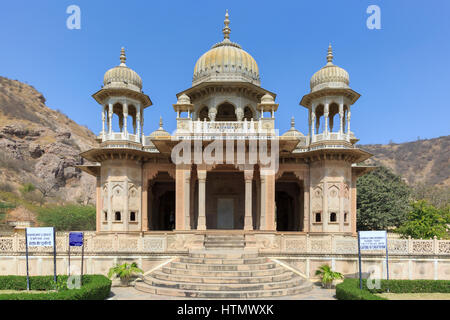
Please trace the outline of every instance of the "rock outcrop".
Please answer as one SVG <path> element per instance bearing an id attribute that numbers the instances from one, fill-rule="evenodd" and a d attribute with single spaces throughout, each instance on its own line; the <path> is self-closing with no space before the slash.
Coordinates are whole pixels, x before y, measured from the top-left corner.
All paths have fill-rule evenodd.
<path id="1" fill-rule="evenodd" d="M 13 186 L 17 189 L 25 183 L 29 182 L 38 184 L 43 181 L 53 183 L 56 196 L 59 200 L 72 201 L 78 201 L 83 197 L 92 197 L 85 194 L 89 191 L 94 191 L 95 179 L 74 166 L 84 164 L 85 160 L 78 154 L 96 145 L 95 136 L 88 128 L 79 125 L 60 112 L 51 109 L 46 106 L 44 96 L 29 85 L 16 81 L 0 77 L 0 179 Z"/>

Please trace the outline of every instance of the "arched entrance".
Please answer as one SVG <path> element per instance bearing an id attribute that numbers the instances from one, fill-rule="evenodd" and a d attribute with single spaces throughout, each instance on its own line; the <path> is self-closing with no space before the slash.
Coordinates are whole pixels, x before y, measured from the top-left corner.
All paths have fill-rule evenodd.
<path id="1" fill-rule="evenodd" d="M 152 181 L 149 187 L 149 210 L 148 214 L 149 220 L 149 230 L 162 231 L 175 230 L 175 181 L 169 176 L 167 172 L 160 172 Z"/>
<path id="2" fill-rule="evenodd" d="M 296 176 L 291 173 L 286 173 L 277 180 L 275 188 L 276 218 L 277 231 L 302 231 L 304 227 L 303 225 L 304 215 L 304 208 L 303 199 L 304 193 L 300 183 L 296 177 Z"/>
<path id="3" fill-rule="evenodd" d="M 216 121 L 237 121 L 237 119 L 235 111 L 235 107 L 231 104 L 227 102 L 224 103 L 223 103 L 218 107 L 218 111 L 216 117 Z"/>

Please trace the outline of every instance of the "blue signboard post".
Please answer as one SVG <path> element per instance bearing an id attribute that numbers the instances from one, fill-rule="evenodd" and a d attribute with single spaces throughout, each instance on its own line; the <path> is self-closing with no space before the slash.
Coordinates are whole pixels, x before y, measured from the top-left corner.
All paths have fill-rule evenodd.
<path id="1" fill-rule="evenodd" d="M 29 275 L 29 269 L 28 258 L 29 254 L 28 249 L 30 247 L 53 247 L 54 263 L 54 279 L 55 283 L 57 282 L 56 269 L 56 233 L 54 227 L 34 227 L 32 228 L 26 228 L 25 231 L 26 260 L 27 278 L 27 290 L 30 290 Z"/>
<path id="2" fill-rule="evenodd" d="M 70 277 L 70 248 L 73 247 L 81 247 L 82 249 L 81 264 L 81 285 L 82 283 L 83 272 L 84 262 L 84 233 L 82 232 L 70 232 L 69 235 L 69 241 L 68 256 L 69 268 L 68 273 Z"/>
<path id="3" fill-rule="evenodd" d="M 380 250 L 385 249 L 386 255 L 386 262 L 387 280 L 389 280 L 389 267 L 388 252 L 387 231 L 358 231 L 358 244 L 359 266 L 359 270 L 360 288 L 362 291 L 362 276 L 361 255 L 361 251 L 368 250 Z M 389 288 L 387 290 L 389 293 Z"/>

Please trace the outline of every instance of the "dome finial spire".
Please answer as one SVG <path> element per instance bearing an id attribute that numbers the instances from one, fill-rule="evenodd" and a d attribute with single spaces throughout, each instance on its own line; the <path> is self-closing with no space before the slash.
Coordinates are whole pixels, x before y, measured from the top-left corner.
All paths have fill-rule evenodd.
<path id="1" fill-rule="evenodd" d="M 334 63 L 332 63 L 334 55 L 333 57 L 333 55 L 332 46 L 330 42 L 328 49 L 327 59 L 327 63 L 328 61 L 327 65 L 331 65 Z"/>
<path id="2" fill-rule="evenodd" d="M 294 116 L 292 116 L 291 121 L 291 129 L 295 129 L 295 120 Z"/>
<path id="3" fill-rule="evenodd" d="M 120 59 L 121 63 L 120 66 L 126 66 L 125 62 L 126 62 L 125 48 L 123 47 L 122 46 L 121 51 Z"/>
<path id="4" fill-rule="evenodd" d="M 230 22 L 229 17 L 228 10 L 227 8 L 224 22 L 225 26 L 223 29 L 224 39 L 228 39 L 230 38 L 230 34 L 231 30 L 229 27 Z"/>
<path id="5" fill-rule="evenodd" d="M 160 116 L 159 127 L 159 129 L 163 129 L 163 121 L 162 116 Z"/>

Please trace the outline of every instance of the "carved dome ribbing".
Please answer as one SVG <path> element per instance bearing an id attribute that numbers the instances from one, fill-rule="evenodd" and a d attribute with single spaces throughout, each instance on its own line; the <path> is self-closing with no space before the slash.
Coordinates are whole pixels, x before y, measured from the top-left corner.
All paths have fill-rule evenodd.
<path id="1" fill-rule="evenodd" d="M 127 88 L 135 91 L 142 92 L 142 80 L 140 76 L 133 70 L 126 66 L 125 62 L 126 62 L 125 50 L 122 48 L 120 57 L 121 63 L 120 65 L 110 69 L 105 73 L 103 82 L 105 89 L 114 88 Z"/>
<path id="2" fill-rule="evenodd" d="M 208 51 L 199 58 L 195 66 L 193 76 L 193 86 L 203 82 L 220 81 L 243 81 L 252 83 L 259 86 L 260 82 L 259 70 L 256 61 L 251 55 L 241 48 L 239 44 L 231 42 L 229 38 L 230 31 L 227 11 L 225 22 L 225 28 L 223 29 L 224 39 L 222 42 L 216 44 Z"/>
<path id="3" fill-rule="evenodd" d="M 328 53 L 327 57 L 328 63 L 322 68 L 313 75 L 310 81 L 311 92 L 317 91 L 326 88 L 349 88 L 349 75 L 347 71 L 333 64 L 332 61 L 333 57 L 331 44 L 328 49 Z"/>

